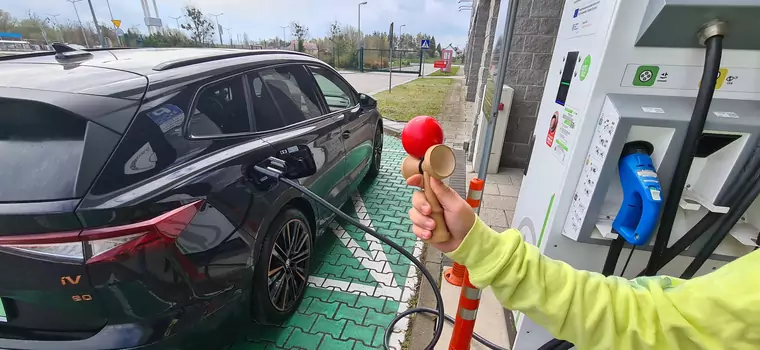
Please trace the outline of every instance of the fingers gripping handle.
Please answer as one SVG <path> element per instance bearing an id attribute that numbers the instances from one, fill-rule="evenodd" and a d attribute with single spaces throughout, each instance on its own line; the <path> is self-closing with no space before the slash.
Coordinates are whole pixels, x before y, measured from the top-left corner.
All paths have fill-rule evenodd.
<path id="1" fill-rule="evenodd" d="M 451 235 L 446 225 L 443 214 L 443 209 L 434 192 L 430 183 L 431 176 L 427 173 L 423 173 L 424 185 L 423 189 L 427 200 L 432 210 L 431 217 L 435 220 L 436 224 L 435 228 L 432 233 L 432 237 L 428 240 L 434 243 L 439 243 L 448 241 L 450 239 Z"/>
<path id="2" fill-rule="evenodd" d="M 432 237 L 428 241 L 436 243 L 444 242 L 449 240 L 451 235 L 446 225 L 443 214 L 444 210 L 433 190 L 431 186 L 431 178 L 442 180 L 448 177 L 453 173 L 455 166 L 455 157 L 453 151 L 447 146 L 440 144 L 432 146 L 428 149 L 422 161 L 409 155 L 402 164 L 402 174 L 406 179 L 422 170 L 423 180 L 423 189 L 427 200 L 431 207 L 432 211 L 431 217 L 436 221 L 436 227 L 432 233 Z"/>

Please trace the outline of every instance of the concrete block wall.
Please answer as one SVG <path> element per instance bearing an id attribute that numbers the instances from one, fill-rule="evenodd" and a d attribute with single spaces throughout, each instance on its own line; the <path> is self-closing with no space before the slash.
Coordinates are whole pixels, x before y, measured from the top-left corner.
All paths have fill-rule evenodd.
<path id="1" fill-rule="evenodd" d="M 489 16 L 491 12 L 491 2 L 495 0 L 478 0 L 472 11 L 472 22 L 468 40 L 468 56 L 465 77 L 466 90 L 465 99 L 469 102 L 475 102 L 483 60 L 483 56 L 490 55 L 490 48 L 485 45 L 488 27 Z"/>
<path id="2" fill-rule="evenodd" d="M 477 78 L 477 85 L 475 85 L 476 92 L 475 105 L 482 106 L 484 90 L 490 71 L 490 67 L 492 59 L 492 53 L 494 45 L 494 41 L 502 33 L 495 33 L 499 18 L 499 12 L 501 0 L 489 0 L 489 10 L 486 25 L 485 37 L 483 41 L 484 45 L 483 53 L 479 56 L 481 57 L 480 68 Z"/>
<path id="3" fill-rule="evenodd" d="M 505 79 L 505 84 L 509 85 L 514 88 L 515 92 L 501 158 L 501 166 L 519 168 L 524 166 L 530 153 L 529 142 L 535 128 L 539 105 L 543 94 L 544 86 L 551 60 L 565 0 L 520 0 L 520 4 L 515 25 L 515 31 Z"/>

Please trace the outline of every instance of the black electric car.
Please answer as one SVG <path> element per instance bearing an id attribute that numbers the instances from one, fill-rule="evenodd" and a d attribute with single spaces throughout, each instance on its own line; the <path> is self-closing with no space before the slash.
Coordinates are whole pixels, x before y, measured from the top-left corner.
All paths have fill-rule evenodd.
<path id="1" fill-rule="evenodd" d="M 357 93 L 333 68 L 308 55 L 285 51 L 206 49 L 118 49 L 86 51 L 55 44 L 56 51 L 0 58 L 0 337 L 0 349 L 59 349 L 185 348 L 180 341 L 219 319 L 239 313 L 261 323 L 278 323 L 291 314 L 298 305 L 308 280 L 313 243 L 333 218 L 333 214 L 282 183 L 272 185 L 252 169 L 273 156 L 292 163 L 293 177 L 333 204 L 340 206 L 365 176 L 378 174 L 382 147 L 382 120 L 372 97 Z"/>

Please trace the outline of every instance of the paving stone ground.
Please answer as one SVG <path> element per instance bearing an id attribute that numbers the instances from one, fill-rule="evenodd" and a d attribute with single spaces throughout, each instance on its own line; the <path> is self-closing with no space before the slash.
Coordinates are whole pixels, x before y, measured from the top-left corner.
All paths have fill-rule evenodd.
<path id="1" fill-rule="evenodd" d="M 234 344 L 231 350 L 278 349 L 358 350 L 363 349 L 382 349 L 384 333 L 392 319 L 399 313 L 407 309 L 407 303 L 415 293 L 416 271 L 408 260 L 374 238 L 339 219 L 315 244 L 316 252 L 312 266 L 313 270 L 305 296 L 295 315 L 281 326 L 252 326 L 241 339 Z M 411 233 L 410 222 L 406 214 L 413 189 L 407 186 L 399 171 L 401 162 L 406 155 L 398 139 L 385 136 L 381 173 L 375 180 L 366 182 L 343 209 L 354 217 L 418 256 L 422 254 L 422 243 Z M 405 320 L 397 325 L 391 338 L 391 348 L 400 349 L 408 324 Z"/>

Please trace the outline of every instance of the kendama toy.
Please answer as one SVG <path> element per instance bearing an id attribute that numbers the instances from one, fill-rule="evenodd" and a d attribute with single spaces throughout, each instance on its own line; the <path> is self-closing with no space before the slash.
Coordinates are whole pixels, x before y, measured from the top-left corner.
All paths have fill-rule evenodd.
<path id="1" fill-rule="evenodd" d="M 442 128 L 437 120 L 429 116 L 417 116 L 408 122 L 401 133 L 402 144 L 408 155 L 402 163 L 401 168 L 402 176 L 406 179 L 416 174 L 423 174 L 423 190 L 432 210 L 432 218 L 436 221 L 436 226 L 432 233 L 432 237 L 427 241 L 437 243 L 444 242 L 450 239 L 450 233 L 445 223 L 443 215 L 443 209 L 430 186 L 431 177 L 442 181 L 452 175 L 456 165 L 455 156 L 451 148 L 443 144 L 444 137 Z"/>

